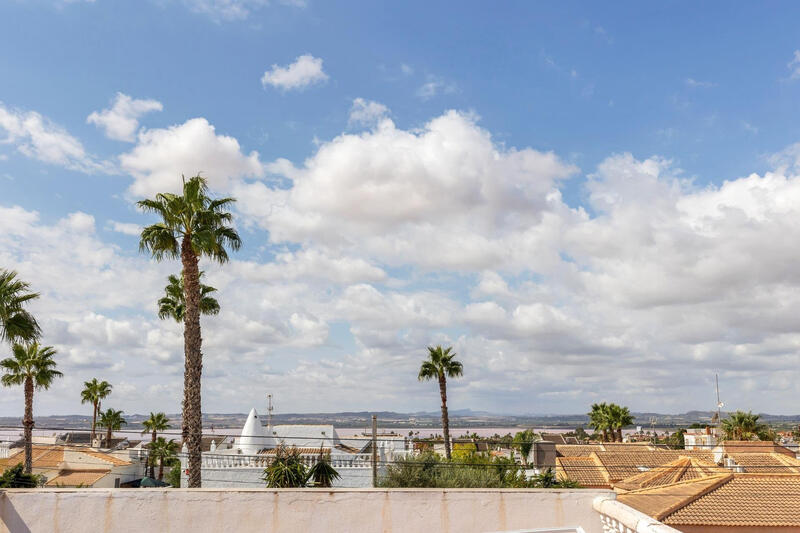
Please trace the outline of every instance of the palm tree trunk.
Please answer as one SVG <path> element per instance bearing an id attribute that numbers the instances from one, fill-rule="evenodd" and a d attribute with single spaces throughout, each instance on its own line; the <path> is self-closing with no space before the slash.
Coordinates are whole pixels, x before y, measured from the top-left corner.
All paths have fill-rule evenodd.
<path id="1" fill-rule="evenodd" d="M 603 442 L 608 442 L 608 430 L 604 428 L 602 431 L 602 438 Z"/>
<path id="2" fill-rule="evenodd" d="M 157 478 L 160 482 L 163 478 L 163 468 L 164 464 L 163 462 L 163 458 L 159 460 L 159 465 L 158 478 Z"/>
<path id="3" fill-rule="evenodd" d="M 183 269 L 185 302 L 184 323 L 185 363 L 183 420 L 182 429 L 184 441 L 188 448 L 188 488 L 201 488 L 201 452 L 202 418 L 201 409 L 202 343 L 199 309 L 200 296 L 198 258 L 191 245 L 191 235 L 187 233 L 182 240 L 181 255 Z"/>
<path id="4" fill-rule="evenodd" d="M 110 423 L 108 429 L 107 427 L 106 442 L 106 447 L 110 448 L 111 441 L 112 435 L 112 426 Z"/>
<path id="5" fill-rule="evenodd" d="M 149 473 L 149 477 L 154 478 L 154 472 L 155 464 L 152 459 L 152 455 L 157 435 L 155 429 L 152 433 L 151 445 L 149 449 L 149 456 L 151 457 L 150 464 Z"/>
<path id="6" fill-rule="evenodd" d="M 93 412 L 92 427 L 90 441 L 90 446 L 93 446 L 96 434 L 96 422 L 98 407 L 98 402 L 94 401 L 93 404 Z"/>
<path id="7" fill-rule="evenodd" d="M 449 461 L 451 457 L 451 451 L 449 433 L 449 419 L 447 405 L 446 382 L 446 378 L 442 375 L 439 379 L 440 391 L 442 406 L 441 405 L 445 451 L 446 457 Z"/>
<path id="8" fill-rule="evenodd" d="M 623 442 L 623 438 L 622 427 L 621 425 L 618 429 L 618 440 L 619 442 Z"/>
<path id="9" fill-rule="evenodd" d="M 33 414 L 33 398 L 34 388 L 32 379 L 30 376 L 25 379 L 24 389 L 25 403 L 25 410 L 23 423 L 24 429 L 25 463 L 25 473 L 32 474 L 32 430 L 34 425 Z"/>

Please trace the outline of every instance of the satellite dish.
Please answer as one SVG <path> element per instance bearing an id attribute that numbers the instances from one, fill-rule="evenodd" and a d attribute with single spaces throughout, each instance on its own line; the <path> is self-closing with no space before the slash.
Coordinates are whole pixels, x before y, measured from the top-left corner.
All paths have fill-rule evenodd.
<path id="1" fill-rule="evenodd" d="M 724 406 L 724 402 L 719 402 L 717 405 L 718 408 L 722 408 Z"/>

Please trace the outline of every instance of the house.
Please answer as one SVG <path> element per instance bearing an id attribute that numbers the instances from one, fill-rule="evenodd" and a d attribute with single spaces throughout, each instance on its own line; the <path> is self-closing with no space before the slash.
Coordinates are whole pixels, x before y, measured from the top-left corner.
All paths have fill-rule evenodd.
<path id="1" fill-rule="evenodd" d="M 684 434 L 684 449 L 711 449 L 718 443 L 718 431 L 716 427 L 706 427 L 701 429 L 695 428 L 687 429 Z"/>
<path id="2" fill-rule="evenodd" d="M 800 533 L 800 475 L 795 473 L 784 474 L 768 473 L 732 473 L 728 472 L 705 476 L 670 484 L 636 490 L 617 495 L 618 501 L 685 533 L 747 532 Z"/>
<path id="3" fill-rule="evenodd" d="M 326 457 L 341 476 L 334 484 L 341 487 L 368 487 L 372 485 L 372 440 L 367 435 L 340 437 L 333 425 L 264 425 L 256 410 L 252 408 L 238 438 L 222 440 L 219 446 L 216 441 L 208 443 L 208 449 L 203 450 L 201 465 L 201 479 L 204 487 L 238 487 L 249 488 L 264 487 L 264 470 L 272 461 L 279 445 L 298 449 L 304 463 L 310 467 L 318 461 L 321 455 Z M 381 471 L 386 461 L 410 453 L 411 442 L 408 438 L 394 433 L 383 433 L 377 439 L 378 445 L 377 454 Z M 188 450 L 184 447 L 179 455 L 182 463 L 182 486 L 186 481 L 187 455 Z"/>
<path id="4" fill-rule="evenodd" d="M 111 454 L 84 447 L 57 444 L 51 445 L 34 444 L 32 448 L 32 473 L 44 476 L 45 486 L 56 487 L 118 487 L 124 483 L 141 476 L 143 472 L 143 465 Z M 0 447 L 0 471 L 26 461 L 24 447 L 7 447 Z"/>

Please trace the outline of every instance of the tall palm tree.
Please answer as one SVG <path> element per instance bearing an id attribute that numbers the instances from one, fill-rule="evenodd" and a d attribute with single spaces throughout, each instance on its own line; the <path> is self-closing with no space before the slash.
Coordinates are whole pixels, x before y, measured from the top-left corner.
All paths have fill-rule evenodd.
<path id="1" fill-rule="evenodd" d="M 601 403 L 595 403 L 591 405 L 591 410 L 588 414 L 589 418 L 589 425 L 595 429 L 595 431 L 601 431 L 603 443 L 609 441 L 609 431 L 611 429 L 611 422 L 608 403 L 603 402 Z"/>
<path id="2" fill-rule="evenodd" d="M 153 477 L 153 469 L 157 461 L 159 466 L 157 480 L 163 480 L 163 469 L 165 465 L 171 465 L 177 459 L 177 455 L 179 448 L 177 443 L 172 438 L 168 441 L 163 437 L 158 437 L 151 445 L 149 457 L 151 468 L 151 477 Z"/>
<path id="3" fill-rule="evenodd" d="M 92 428 L 91 432 L 90 443 L 94 442 L 96 435 L 97 416 L 101 407 L 101 401 L 110 395 L 113 387 L 106 380 L 98 381 L 96 377 L 91 380 L 84 382 L 84 388 L 81 393 L 81 403 L 91 403 L 93 406 Z"/>
<path id="4" fill-rule="evenodd" d="M 171 318 L 178 322 L 182 322 L 184 319 L 185 301 L 183 276 L 170 275 L 168 278 L 168 284 L 165 288 L 165 296 L 158 300 L 158 304 L 159 308 L 158 315 L 161 320 Z M 218 301 L 210 294 L 217 291 L 216 288 L 200 283 L 200 315 L 215 315 L 219 313 L 220 307 Z M 200 270 L 198 279 L 202 279 L 204 272 Z"/>
<path id="5" fill-rule="evenodd" d="M 33 397 L 35 389 L 48 389 L 54 379 L 63 375 L 60 371 L 56 370 L 56 362 L 52 359 L 56 352 L 51 346 L 41 346 L 37 343 L 32 343 L 26 347 L 16 343 L 12 349 L 12 357 L 0 361 L 0 366 L 4 371 L 2 378 L 2 385 L 7 386 L 24 385 L 25 410 L 23 422 L 25 447 L 25 473 L 30 474 L 32 470 L 32 430 L 34 426 L 33 411 Z"/>
<path id="6" fill-rule="evenodd" d="M 456 354 L 451 346 L 444 350 L 440 344 L 435 347 L 428 346 L 428 358 L 421 365 L 418 377 L 420 381 L 436 379 L 439 383 L 443 429 L 444 435 L 445 453 L 448 460 L 451 458 L 451 451 L 449 433 L 449 421 L 447 403 L 446 381 L 447 377 L 455 378 L 463 375 L 463 364 L 455 359 Z"/>
<path id="7" fill-rule="evenodd" d="M 730 414 L 728 418 L 724 419 L 721 424 L 722 433 L 725 440 L 772 440 L 769 425 L 759 422 L 760 415 L 749 412 L 737 411 Z"/>
<path id="8" fill-rule="evenodd" d="M 200 323 L 201 292 L 199 278 L 199 258 L 205 256 L 222 264 L 228 260 L 227 248 L 238 250 L 241 245 L 241 239 L 231 224 L 233 215 L 227 210 L 235 200 L 231 198 L 212 199 L 209 195 L 206 180 L 199 175 L 183 181 L 182 194 L 158 193 L 155 198 L 139 201 L 138 206 L 145 211 L 158 215 L 162 220 L 143 229 L 140 240 L 140 250 L 148 252 L 158 261 L 181 258 L 185 307 L 183 315 L 185 364 L 182 434 L 188 448 L 188 487 L 193 488 L 201 486 L 201 461 L 202 409 L 201 405 L 202 341 Z"/>
<path id="9" fill-rule="evenodd" d="M 609 428 L 612 437 L 612 441 L 622 442 L 623 438 L 622 431 L 623 427 L 633 424 L 634 418 L 630 413 L 629 408 L 618 405 L 614 403 L 606 405 L 606 410 Z"/>
<path id="10" fill-rule="evenodd" d="M 512 441 L 512 446 L 518 450 L 521 456 L 523 462 L 523 466 L 527 468 L 528 464 L 528 457 L 532 448 L 534 443 L 540 439 L 534 432 L 532 428 L 516 433 Z"/>
<path id="11" fill-rule="evenodd" d="M 152 454 L 152 448 L 157 438 L 157 432 L 166 430 L 170 428 L 168 417 L 163 412 L 155 413 L 151 412 L 150 417 L 143 422 L 144 429 L 141 434 L 151 432 L 151 439 L 150 448 Z M 150 478 L 154 477 L 154 464 L 151 462 L 150 471 Z"/>
<path id="12" fill-rule="evenodd" d="M 40 334 L 40 328 L 34 316 L 24 308 L 27 303 L 39 297 L 38 293 L 29 292 L 29 284 L 16 278 L 17 272 L 0 269 L 0 341 L 12 343 L 28 343 L 36 340 Z"/>
<path id="13" fill-rule="evenodd" d="M 122 425 L 127 425 L 127 421 L 123 418 L 123 411 L 110 408 L 103 412 L 100 413 L 100 418 L 98 422 L 98 426 L 106 428 L 106 447 L 110 447 L 112 432 L 121 429 Z"/>

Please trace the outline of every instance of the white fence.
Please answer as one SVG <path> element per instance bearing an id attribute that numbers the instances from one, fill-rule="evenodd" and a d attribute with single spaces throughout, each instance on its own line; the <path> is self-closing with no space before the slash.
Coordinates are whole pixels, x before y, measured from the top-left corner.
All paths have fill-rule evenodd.
<path id="1" fill-rule="evenodd" d="M 228 468 L 265 468 L 274 460 L 275 456 L 270 454 L 247 455 L 239 454 L 224 454 L 202 453 L 201 468 L 211 468 L 215 469 Z M 372 459 L 370 454 L 334 454 L 329 457 L 329 462 L 335 468 L 365 468 L 371 466 Z M 319 461 L 319 454 L 301 454 L 301 461 L 307 466 L 312 466 Z M 180 453 L 179 457 L 184 465 L 186 458 L 185 454 Z"/>

